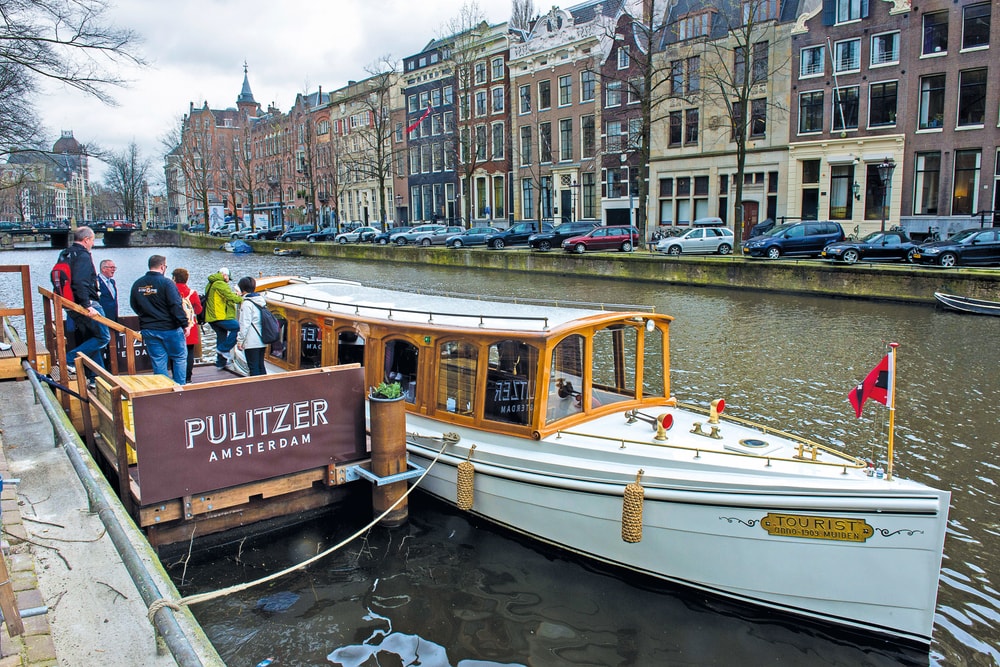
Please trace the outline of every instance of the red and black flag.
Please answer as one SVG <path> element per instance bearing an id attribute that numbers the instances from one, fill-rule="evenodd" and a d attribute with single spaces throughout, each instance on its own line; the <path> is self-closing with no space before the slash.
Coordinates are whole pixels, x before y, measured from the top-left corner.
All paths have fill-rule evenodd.
<path id="1" fill-rule="evenodd" d="M 869 399 L 875 400 L 889 407 L 892 394 L 892 384 L 894 355 L 888 354 L 882 360 L 867 376 L 863 382 L 850 391 L 848 397 L 855 410 L 857 418 L 861 417 L 864 403 Z"/>
<path id="2" fill-rule="evenodd" d="M 424 113 L 413 123 L 406 128 L 406 132 L 407 134 L 414 131 L 420 124 L 420 123 L 430 115 L 432 108 L 429 103 L 428 106 Z"/>

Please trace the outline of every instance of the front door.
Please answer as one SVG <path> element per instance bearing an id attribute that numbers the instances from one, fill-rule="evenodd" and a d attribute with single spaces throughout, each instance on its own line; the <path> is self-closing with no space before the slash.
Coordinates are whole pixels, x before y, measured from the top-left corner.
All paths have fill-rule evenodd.
<path id="1" fill-rule="evenodd" d="M 759 203 L 755 201 L 743 201 L 743 224 L 744 236 L 746 236 L 747 230 L 753 229 L 753 226 L 757 224 L 759 216 Z"/>
<path id="2" fill-rule="evenodd" d="M 572 192 L 569 190 L 562 190 L 560 194 L 560 209 L 562 222 L 566 222 L 573 219 L 572 204 Z"/>

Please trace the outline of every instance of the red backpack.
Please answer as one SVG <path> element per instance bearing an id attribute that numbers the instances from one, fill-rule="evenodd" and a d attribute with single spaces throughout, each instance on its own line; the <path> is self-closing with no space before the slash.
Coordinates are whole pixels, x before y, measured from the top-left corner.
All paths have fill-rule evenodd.
<path id="1" fill-rule="evenodd" d="M 62 251 L 51 271 L 51 279 L 54 292 L 65 299 L 73 301 L 73 294 L 71 284 L 72 279 L 71 270 L 66 251 Z"/>

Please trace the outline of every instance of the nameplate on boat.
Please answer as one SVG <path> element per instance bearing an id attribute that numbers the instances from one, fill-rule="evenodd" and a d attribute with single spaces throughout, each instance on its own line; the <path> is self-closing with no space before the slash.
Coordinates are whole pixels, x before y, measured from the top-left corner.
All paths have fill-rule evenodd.
<path id="1" fill-rule="evenodd" d="M 288 475 L 323 466 L 367 459 L 364 370 L 357 367 L 334 367 L 201 385 L 196 384 L 132 398 L 134 417 L 140 496 L 143 505 Z"/>
<path id="2" fill-rule="evenodd" d="M 862 519 L 769 513 L 761 520 L 760 525 L 772 536 L 794 537 L 841 541 L 864 542 L 874 534 L 873 528 Z"/>

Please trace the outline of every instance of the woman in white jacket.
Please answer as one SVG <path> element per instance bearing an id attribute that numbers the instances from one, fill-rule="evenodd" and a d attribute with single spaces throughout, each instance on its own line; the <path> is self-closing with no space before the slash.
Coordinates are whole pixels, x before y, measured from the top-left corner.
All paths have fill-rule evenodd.
<path id="1" fill-rule="evenodd" d="M 266 347 L 261 338 L 261 309 L 266 307 L 266 302 L 264 296 L 256 293 L 256 282 L 251 276 L 241 278 L 238 282 L 238 287 L 244 298 L 239 311 L 239 330 L 237 338 L 237 347 L 245 354 L 250 376 L 266 375 L 264 356 Z"/>

